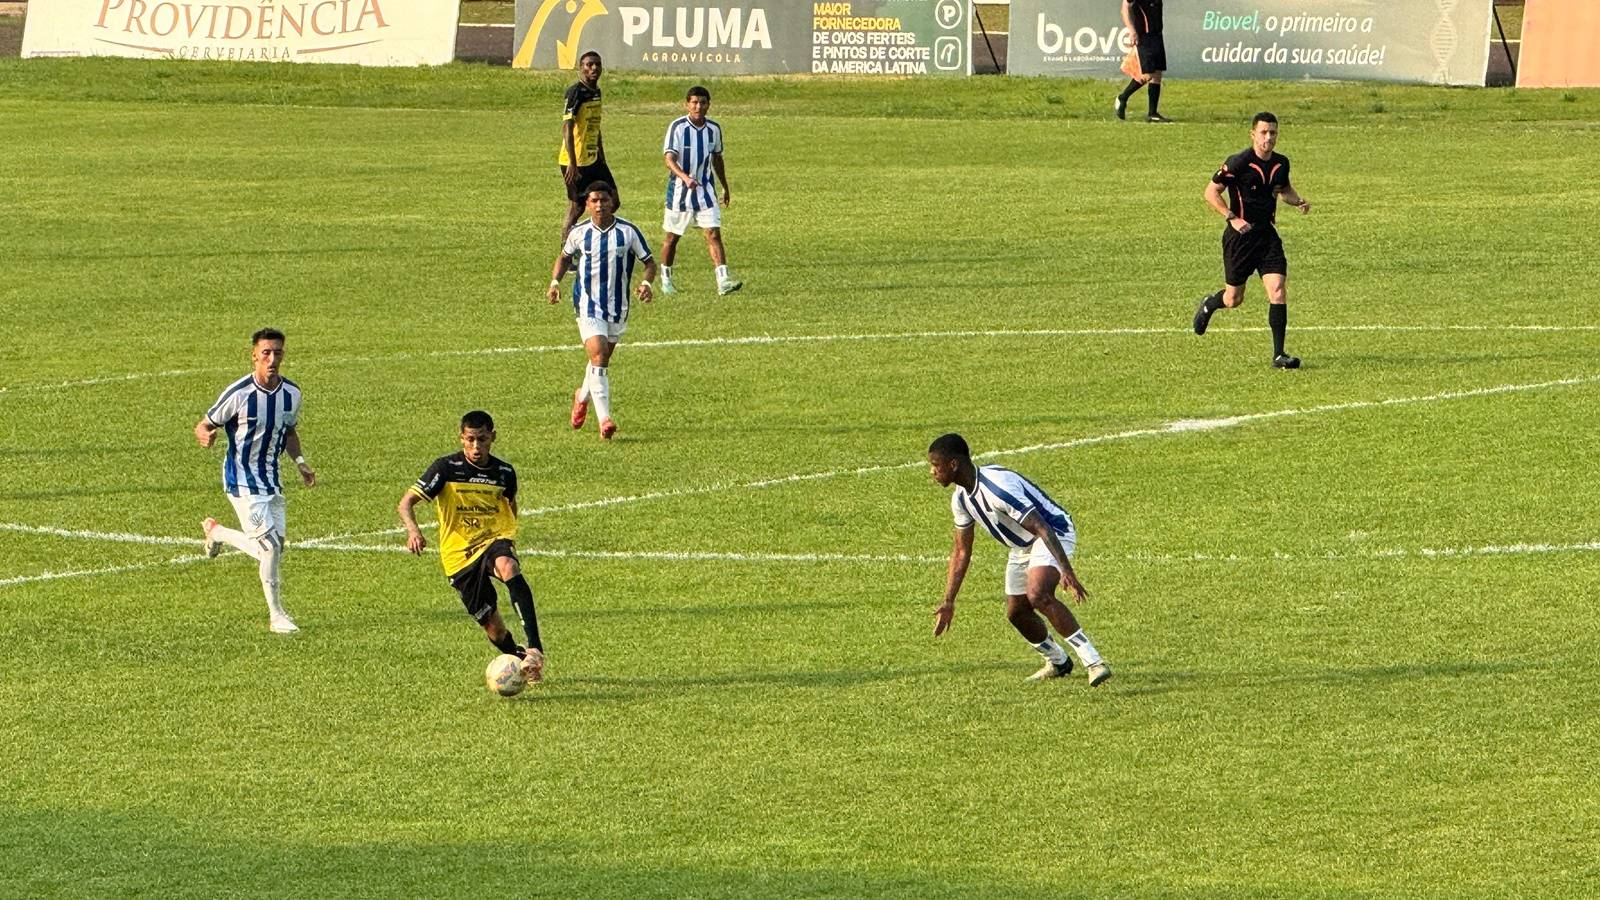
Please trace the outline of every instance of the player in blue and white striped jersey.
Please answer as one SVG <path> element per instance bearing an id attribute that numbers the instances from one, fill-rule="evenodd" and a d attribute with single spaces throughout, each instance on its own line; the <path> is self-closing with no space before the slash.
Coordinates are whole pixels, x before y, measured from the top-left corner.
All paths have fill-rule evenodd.
<path id="1" fill-rule="evenodd" d="M 941 487 L 956 486 L 951 502 L 955 533 L 944 598 L 936 611 L 935 637 L 945 632 L 953 621 L 955 601 L 970 562 L 974 533 L 978 524 L 1010 550 L 1005 580 L 1006 615 L 1018 632 L 1046 659 L 1043 667 L 1028 679 L 1035 682 L 1070 674 L 1074 665 L 1064 648 L 1051 638 L 1046 619 L 1085 665 L 1091 687 L 1109 680 L 1112 671 L 1084 633 L 1070 609 L 1055 597 L 1056 586 L 1063 585 L 1082 603 L 1089 597 L 1069 561 L 1077 538 L 1070 515 L 1033 482 L 1015 472 L 997 465 L 975 466 L 967 442 L 958 434 L 945 434 L 934 440 L 928 450 L 931 476 Z"/>
<path id="2" fill-rule="evenodd" d="M 590 186 L 585 202 L 590 218 L 571 229 L 553 266 L 547 298 L 552 305 L 559 301 L 560 278 L 571 268 L 576 274 L 572 297 L 580 335 L 589 359 L 585 377 L 575 392 L 570 422 L 573 429 L 582 429 L 591 399 L 595 404 L 601 437 L 609 440 L 619 428 L 611 416 L 608 368 L 610 359 L 627 326 L 631 280 L 636 263 L 644 263 L 644 278 L 635 291 L 639 300 L 648 304 L 653 298 L 650 283 L 656 275 L 656 263 L 641 231 L 632 223 L 614 215 L 615 201 L 610 184 L 598 181 Z"/>
<path id="3" fill-rule="evenodd" d="M 299 629 L 282 606 L 280 595 L 281 560 L 285 547 L 285 505 L 278 458 L 286 452 L 295 462 L 304 486 L 313 487 L 317 477 L 304 458 L 297 427 L 301 411 L 301 389 L 278 373 L 284 357 L 285 335 L 276 329 L 263 328 L 251 337 L 252 372 L 227 387 L 194 427 L 199 446 L 211 448 L 219 430 L 227 435 L 227 448 L 222 468 L 223 486 L 240 522 L 240 531 L 220 525 L 214 517 L 203 520 L 206 554 L 214 558 L 224 542 L 257 560 L 259 575 L 269 612 L 269 627 L 275 633 L 292 633 Z"/>
<path id="4" fill-rule="evenodd" d="M 729 273 L 721 232 L 721 208 L 732 204 L 724 165 L 722 130 L 720 125 L 706 116 L 711 103 L 709 90 L 697 84 L 689 90 L 686 99 L 686 114 L 669 123 L 663 147 L 664 161 L 670 173 L 666 188 L 662 246 L 662 291 L 668 294 L 677 293 L 671 272 L 678 240 L 693 222 L 704 231 L 710 256 L 715 267 L 718 294 L 727 294 L 739 290 L 743 284 Z M 719 202 L 717 187 L 720 181 L 722 189 Z"/>

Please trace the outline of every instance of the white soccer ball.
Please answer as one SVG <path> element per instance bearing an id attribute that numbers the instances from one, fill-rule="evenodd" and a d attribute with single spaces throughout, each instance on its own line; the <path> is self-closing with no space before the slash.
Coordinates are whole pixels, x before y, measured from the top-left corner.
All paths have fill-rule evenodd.
<path id="1" fill-rule="evenodd" d="M 485 681 L 490 690 L 502 696 L 513 696 L 521 692 L 528 683 L 522 667 L 524 662 L 519 657 L 509 654 L 502 654 L 491 660 L 485 672 Z"/>

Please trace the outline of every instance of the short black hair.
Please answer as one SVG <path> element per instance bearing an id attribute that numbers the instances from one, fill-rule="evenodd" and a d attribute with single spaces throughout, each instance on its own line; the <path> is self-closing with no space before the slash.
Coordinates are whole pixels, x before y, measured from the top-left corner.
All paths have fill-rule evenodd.
<path id="1" fill-rule="evenodd" d="M 277 329 L 269 327 L 262 328 L 253 333 L 251 337 L 251 346 L 253 348 L 261 342 L 265 340 L 274 340 L 282 342 L 286 340 L 284 333 Z"/>
<path id="2" fill-rule="evenodd" d="M 960 435 L 955 433 L 948 433 L 938 437 L 931 442 L 928 449 L 929 454 L 957 460 L 968 460 L 972 457 L 966 440 Z"/>
<path id="3" fill-rule="evenodd" d="M 709 90 L 701 85 L 695 85 L 690 88 L 685 96 L 686 101 L 698 96 L 706 100 L 707 104 L 711 102 L 711 96 Z"/>
<path id="4" fill-rule="evenodd" d="M 1264 122 L 1276 125 L 1278 120 L 1274 113 L 1264 111 L 1256 114 L 1252 120 L 1251 125 L 1252 131 L 1257 124 Z"/>
<path id="5" fill-rule="evenodd" d="M 596 51 L 592 50 L 588 50 L 581 55 L 579 59 L 579 63 L 588 58 L 593 57 L 598 62 L 602 62 L 600 54 Z"/>
<path id="6" fill-rule="evenodd" d="M 483 429 L 494 433 L 494 422 L 492 417 L 488 412 L 481 410 L 473 410 L 462 416 L 460 425 L 463 432 L 469 429 Z"/>
<path id="7" fill-rule="evenodd" d="M 615 202 L 616 196 L 615 190 L 610 183 L 603 181 L 593 181 L 584 189 L 584 199 L 586 201 L 589 194 L 598 191 L 609 195 Z"/>

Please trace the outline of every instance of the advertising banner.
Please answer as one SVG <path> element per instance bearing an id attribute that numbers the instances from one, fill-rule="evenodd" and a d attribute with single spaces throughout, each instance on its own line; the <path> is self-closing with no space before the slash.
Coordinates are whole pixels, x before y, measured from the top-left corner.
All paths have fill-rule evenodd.
<path id="1" fill-rule="evenodd" d="M 29 4 L 21 56 L 28 57 L 108 55 L 151 58 L 344 63 L 386 66 L 436 65 L 452 61 L 459 8 L 454 2 L 408 2 L 404 0 L 98 0 L 47 0 Z"/>
<path id="2" fill-rule="evenodd" d="M 575 69 L 580 55 L 589 49 L 600 53 L 607 67 L 678 74 L 760 74 L 815 73 L 863 75 L 970 75 L 971 0 L 762 0 L 718 3 L 701 0 L 657 0 L 631 4 L 617 0 L 517 0 L 513 67 L 544 69 Z"/>
<path id="3" fill-rule="evenodd" d="M 1590 0 L 1528 0 L 1525 7 L 1521 38 L 1522 42 L 1517 71 L 1517 86 L 1522 87 L 1600 87 L 1600 4 Z"/>
<path id="4" fill-rule="evenodd" d="M 1187 78 L 1276 80 L 1306 78 L 1391 81 L 1480 86 L 1485 83 L 1493 0 L 1210 0 L 1194 2 L 1165 2 L 1163 36 L 1170 73 Z M 1116 0 L 1012 0 L 1008 71 L 1013 74 L 1121 78 L 1118 67 L 1131 45 Z"/>

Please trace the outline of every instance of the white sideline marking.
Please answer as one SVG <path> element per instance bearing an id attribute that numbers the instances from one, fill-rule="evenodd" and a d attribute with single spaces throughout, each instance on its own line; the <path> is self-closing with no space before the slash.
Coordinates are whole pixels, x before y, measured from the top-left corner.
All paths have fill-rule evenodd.
<path id="1" fill-rule="evenodd" d="M 982 453 L 974 458 L 987 459 L 1092 445 L 1120 440 L 1230 428 L 1251 422 L 1329 412 L 1396 406 L 1530 391 L 1551 387 L 1600 383 L 1600 374 L 1556 380 L 1450 391 L 1429 395 L 1346 402 L 1214 418 L 1174 420 L 1159 426 Z M 924 459 L 910 462 L 842 469 L 655 492 L 525 510 L 530 516 L 664 498 L 705 494 L 743 488 L 752 489 L 850 475 L 916 468 L 926 465 Z M 117 541 L 158 544 L 198 544 L 199 539 L 136 535 L 117 532 L 80 531 L 0 522 L 0 530 Z M 337 547 L 349 550 L 375 550 L 371 545 L 338 544 L 354 538 L 383 536 L 403 533 L 403 529 L 395 528 L 372 531 L 344 533 L 290 543 L 290 548 L 313 549 Z M 1593 544 L 1570 545 L 1513 545 L 1509 548 L 1461 548 L 1413 551 L 1422 556 L 1483 555 L 1492 552 L 1547 552 L 1540 548 L 1553 547 L 1549 552 L 1593 549 Z M 178 557 L 165 562 L 0 579 L 0 586 L 67 577 L 107 574 L 206 558 L 202 556 Z M 1212 557 L 1196 554 L 1194 560 L 1233 559 L 1238 557 Z M 1387 553 L 1402 556 L 1411 551 L 1399 550 Z M 735 558 L 730 556 L 710 556 L 706 559 Z M 574 556 L 582 551 L 567 551 Z"/>
<path id="2" fill-rule="evenodd" d="M 1405 405 L 1529 391 L 1552 387 L 1580 385 L 1600 382 L 1600 374 L 1563 379 L 1442 392 L 1430 395 L 1346 402 L 1206 419 L 1175 420 L 1157 426 L 980 453 L 973 458 L 981 460 L 1074 448 L 1131 439 L 1226 429 L 1258 421 L 1331 412 Z M 673 499 L 740 489 L 756 489 L 854 475 L 919 468 L 927 465 L 926 459 L 908 462 L 802 473 L 742 482 L 726 482 L 696 487 L 678 488 L 522 510 L 521 515 L 535 516 L 664 499 Z M 312 547 L 336 540 L 394 535 L 404 533 L 399 527 L 308 539 L 302 545 Z"/>
<path id="3" fill-rule="evenodd" d="M 1078 558 L 1085 561 L 1112 561 L 1145 563 L 1300 561 L 1337 561 L 1351 559 L 1454 559 L 1478 557 L 1564 553 L 1600 552 L 1600 541 L 1560 544 L 1538 543 L 1414 549 L 1398 548 L 1370 551 L 1311 553 L 1296 555 L 1276 551 L 1263 555 L 1191 553 L 1187 554 L 1088 554 Z M 932 565 L 945 562 L 948 557 L 908 554 L 768 553 L 689 551 L 597 551 L 518 548 L 518 556 L 539 558 L 682 561 L 717 561 L 751 563 L 863 563 Z M 207 559 L 203 554 L 177 556 L 167 560 L 99 568 L 45 573 L 0 579 L 0 587 L 62 579 L 124 573 L 169 565 L 182 565 Z M 405 547 L 397 545 L 317 544 L 311 548 L 335 552 L 406 553 Z M 178 539 L 147 536 L 150 543 L 166 543 Z M 83 536 L 90 533 L 66 532 L 67 536 Z"/>
<path id="4" fill-rule="evenodd" d="M 760 335 L 629 342 L 628 349 L 658 349 L 907 340 L 1024 337 L 1087 337 L 1192 335 L 1192 328 L 1089 328 L 1081 329 L 1019 329 L 961 330 L 860 334 L 800 335 Z M 312 358 L 296 364 L 302 366 L 342 365 L 438 358 L 578 352 L 576 343 L 559 344 L 397 353 L 380 355 Z M 1296 332 L 1600 332 L 1600 325 L 1393 325 L 1367 324 L 1355 325 L 1296 326 Z M 45 384 L 24 384 L 0 388 L 0 394 L 33 393 L 153 379 L 210 374 L 230 374 L 238 372 L 237 366 L 162 370 L 157 372 L 114 374 Z M 1213 328 L 1208 334 L 1247 334 L 1268 332 L 1263 326 Z"/>

